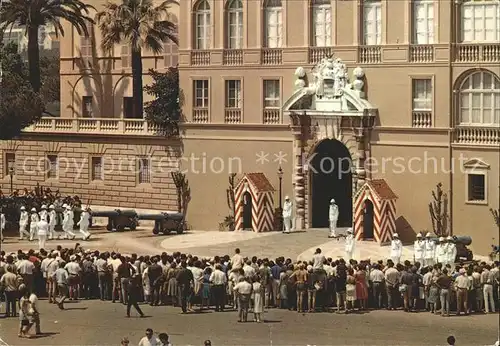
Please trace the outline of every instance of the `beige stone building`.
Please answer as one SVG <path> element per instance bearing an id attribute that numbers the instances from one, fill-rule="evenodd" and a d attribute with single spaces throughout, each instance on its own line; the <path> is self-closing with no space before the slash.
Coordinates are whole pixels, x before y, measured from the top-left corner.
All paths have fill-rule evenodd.
<path id="1" fill-rule="evenodd" d="M 93 197 L 98 204 L 173 209 L 175 190 L 164 167 L 179 167 L 186 171 L 193 192 L 187 219 L 194 229 L 215 229 L 229 212 L 226 202 L 227 177 L 229 173 L 263 172 L 278 191 L 278 167 L 283 169 L 283 194 L 293 198 L 295 228 L 320 228 L 328 225 L 328 203 L 333 197 L 340 209 L 339 225 L 347 226 L 353 223 L 353 196 L 366 179 L 384 179 L 399 198 L 396 203 L 396 230 L 406 239 L 413 239 L 415 232 L 432 229 L 428 208 L 434 186 L 440 182 L 448 196 L 449 229 L 456 235 L 472 235 L 474 251 L 485 254 L 499 239 L 489 208 L 499 208 L 500 92 L 500 2 L 495 0 L 471 1 L 410 0 L 406 1 L 277 0 L 259 1 L 229 0 L 180 1 L 178 13 L 180 45 L 178 51 L 184 115 L 183 136 L 179 142 L 165 140 L 141 120 L 127 119 L 132 95 L 127 47 L 116 47 L 114 57 L 99 56 L 99 35 L 95 30 L 91 40 L 68 34 L 61 42 L 62 118 L 42 121 L 27 132 L 22 141 L 4 143 L 3 169 L 5 174 L 15 158 L 16 165 L 15 186 L 37 181 Z M 55 154 L 70 157 L 77 155 L 87 158 L 85 174 L 78 182 L 71 171 L 58 179 L 20 172 L 18 163 L 28 156 L 47 158 L 48 167 L 56 167 Z M 108 168 L 101 179 L 95 179 L 95 171 L 122 156 L 131 160 L 136 172 L 126 173 Z M 170 46 L 164 56 L 144 56 L 144 68 L 164 69 L 177 60 Z"/>

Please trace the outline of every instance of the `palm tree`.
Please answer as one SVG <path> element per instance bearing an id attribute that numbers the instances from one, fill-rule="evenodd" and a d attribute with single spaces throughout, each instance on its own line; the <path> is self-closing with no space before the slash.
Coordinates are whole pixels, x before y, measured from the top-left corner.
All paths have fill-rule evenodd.
<path id="1" fill-rule="evenodd" d="M 28 61 L 30 82 L 34 91 L 39 93 L 41 86 L 39 44 L 38 40 L 40 27 L 46 25 L 52 25 L 55 30 L 56 37 L 64 36 L 64 30 L 61 24 L 61 20 L 65 20 L 74 26 L 79 34 L 88 36 L 87 22 L 94 23 L 93 19 L 87 16 L 89 12 L 94 7 L 79 0 L 7 0 L 2 2 L 2 7 L 0 11 L 0 16 L 1 22 L 0 29 L 0 33 L 8 33 L 11 28 L 16 25 L 25 27 L 28 38 Z"/>
<path id="2" fill-rule="evenodd" d="M 157 6 L 154 5 L 152 0 L 123 0 L 120 4 L 109 2 L 106 3 L 103 10 L 97 14 L 96 19 L 102 34 L 102 40 L 101 45 L 104 52 L 111 52 L 115 45 L 120 44 L 128 44 L 131 48 L 132 74 L 133 84 L 134 106 L 134 113 L 135 117 L 143 117 L 143 83 L 142 50 L 149 50 L 156 54 L 163 52 L 163 44 L 169 41 L 178 43 L 176 26 L 173 22 L 169 20 L 169 12 L 170 4 L 179 4 L 173 0 L 168 0 Z"/>

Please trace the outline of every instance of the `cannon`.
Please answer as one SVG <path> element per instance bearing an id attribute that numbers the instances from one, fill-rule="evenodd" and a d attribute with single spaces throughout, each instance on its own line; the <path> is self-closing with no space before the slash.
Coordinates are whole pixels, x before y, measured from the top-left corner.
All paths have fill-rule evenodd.
<path id="1" fill-rule="evenodd" d="M 152 233 L 156 235 L 160 233 L 169 234 L 174 231 L 178 234 L 182 234 L 185 230 L 186 226 L 184 220 L 184 213 L 175 213 L 161 212 L 157 214 L 139 214 L 138 217 L 139 220 L 153 220 L 155 223 Z"/>
<path id="2" fill-rule="evenodd" d="M 123 231 L 127 228 L 131 230 L 135 230 L 138 225 L 138 216 L 135 210 L 124 210 L 117 209 L 109 211 L 91 211 L 91 217 L 108 217 L 107 231 Z"/>
<path id="3" fill-rule="evenodd" d="M 469 236 L 452 236 L 453 238 L 453 242 L 456 244 L 457 252 L 455 263 L 463 261 L 472 261 L 473 257 L 473 254 L 471 250 L 466 247 L 472 245 L 472 238 Z M 435 238 L 431 238 L 434 242 L 439 243 L 439 239 L 440 238 L 436 237 Z"/>

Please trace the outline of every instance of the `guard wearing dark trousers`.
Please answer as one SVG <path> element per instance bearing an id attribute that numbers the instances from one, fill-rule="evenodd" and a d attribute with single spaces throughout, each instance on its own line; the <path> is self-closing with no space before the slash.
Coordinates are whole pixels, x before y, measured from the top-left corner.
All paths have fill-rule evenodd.
<path id="1" fill-rule="evenodd" d="M 130 311 L 132 306 L 134 307 L 141 317 L 144 317 L 144 314 L 140 308 L 138 304 L 138 301 L 140 297 L 140 292 L 141 290 L 139 286 L 139 282 L 140 282 L 138 273 L 136 274 L 129 280 L 127 294 L 128 295 L 127 304 L 127 317 L 130 317 Z"/>

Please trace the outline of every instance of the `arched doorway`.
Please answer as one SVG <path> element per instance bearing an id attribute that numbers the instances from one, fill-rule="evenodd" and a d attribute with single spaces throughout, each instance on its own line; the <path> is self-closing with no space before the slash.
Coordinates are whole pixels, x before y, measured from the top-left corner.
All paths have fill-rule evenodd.
<path id="1" fill-rule="evenodd" d="M 248 191 L 243 194 L 242 199 L 243 197 L 243 229 L 252 229 L 252 200 L 251 195 Z"/>
<path id="2" fill-rule="evenodd" d="M 364 202 L 363 217 L 363 239 L 373 239 L 374 237 L 374 207 L 372 202 L 368 199 L 367 198 Z"/>
<path id="3" fill-rule="evenodd" d="M 338 227 L 350 227 L 352 224 L 352 165 L 350 153 L 344 144 L 337 140 L 325 139 L 317 145 L 310 163 L 311 209 L 311 226 L 314 228 L 322 228 L 329 227 L 329 205 L 331 199 L 335 199 L 339 209 Z"/>

